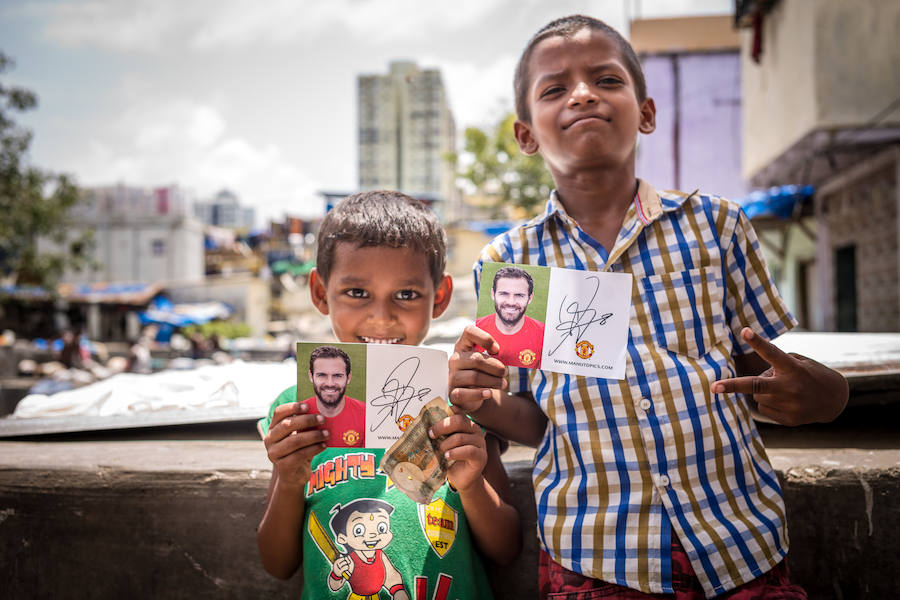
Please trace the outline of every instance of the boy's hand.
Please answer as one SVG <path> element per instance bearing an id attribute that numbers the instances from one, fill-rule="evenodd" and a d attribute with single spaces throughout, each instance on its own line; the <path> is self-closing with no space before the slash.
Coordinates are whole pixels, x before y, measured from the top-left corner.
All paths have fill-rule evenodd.
<path id="1" fill-rule="evenodd" d="M 279 482 L 296 487 L 304 487 L 311 477 L 311 458 L 326 447 L 328 431 L 317 429 L 324 421 L 323 416 L 307 414 L 308 408 L 305 403 L 293 402 L 281 405 L 275 408 L 269 431 L 264 440 L 268 456 L 278 474 Z"/>
<path id="2" fill-rule="evenodd" d="M 439 449 L 446 458 L 455 461 L 448 470 L 448 480 L 452 486 L 461 492 L 467 489 L 482 478 L 487 459 L 487 452 L 482 428 L 461 413 L 453 416 L 445 418 L 432 426 L 428 433 L 433 439 L 443 436 L 449 436 L 439 444 Z"/>
<path id="3" fill-rule="evenodd" d="M 712 393 L 735 392 L 752 395 L 758 406 L 759 413 L 782 424 L 792 426 L 815 422 L 827 422 L 836 418 L 844 410 L 849 394 L 848 382 L 841 374 L 809 358 L 796 354 L 787 354 L 746 327 L 741 332 L 741 336 L 770 367 L 756 376 L 737 377 L 714 382 L 711 387 Z"/>
<path id="4" fill-rule="evenodd" d="M 449 361 L 449 375 L 450 401 L 456 406 L 468 413 L 477 411 L 486 399 L 490 398 L 492 389 L 501 390 L 507 386 L 506 376 L 507 372 L 506 366 L 499 360 L 490 356 L 500 351 L 499 346 L 490 334 L 473 325 L 468 325 L 456 343 Z M 486 348 L 488 353 L 476 351 L 476 347 Z"/>

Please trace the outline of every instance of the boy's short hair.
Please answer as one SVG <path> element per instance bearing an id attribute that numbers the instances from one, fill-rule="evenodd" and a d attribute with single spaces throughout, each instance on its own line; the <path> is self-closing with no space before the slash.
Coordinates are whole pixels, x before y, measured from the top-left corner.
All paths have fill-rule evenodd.
<path id="1" fill-rule="evenodd" d="M 527 281 L 528 285 L 528 292 L 530 297 L 533 293 L 534 285 L 533 278 L 528 272 L 523 269 L 518 267 L 507 266 L 499 269 L 495 275 L 492 284 L 492 290 L 496 292 L 497 282 L 500 279 L 508 278 L 509 279 L 523 279 Z"/>
<path id="2" fill-rule="evenodd" d="M 349 356 L 342 350 L 334 346 L 329 346 L 318 346 L 311 352 L 309 360 L 309 372 L 314 374 L 314 363 L 317 359 L 324 358 L 340 358 L 344 361 L 346 369 L 345 374 L 349 375 L 351 372 L 351 362 Z"/>
<path id="3" fill-rule="evenodd" d="M 388 503 L 377 499 L 365 498 L 361 498 L 353 501 L 343 506 L 337 504 L 331 509 L 332 517 L 329 524 L 335 536 L 342 534 L 346 534 L 346 527 L 349 519 L 353 512 L 368 513 L 374 513 L 380 510 L 385 511 L 388 515 L 392 514 L 394 507 Z"/>
<path id="4" fill-rule="evenodd" d="M 434 214 L 425 203 L 400 192 L 387 190 L 377 190 L 353 194 L 340 201 L 325 217 L 318 232 L 317 243 L 317 270 L 324 283 L 328 280 L 334 261 L 335 249 L 338 243 L 345 242 L 354 244 L 358 247 L 375 246 L 387 246 L 393 248 L 408 248 L 425 254 L 435 288 L 439 284 L 444 272 L 446 260 L 446 238 L 443 228 Z"/>
<path id="5" fill-rule="evenodd" d="M 530 122 L 530 114 L 527 101 L 527 94 L 529 83 L 529 64 L 530 58 L 537 44 L 550 37 L 571 37 L 583 29 L 589 29 L 600 32 L 610 38 L 618 46 L 627 70 L 634 80 L 637 99 L 640 104 L 647 96 L 645 77 L 639 60 L 630 43 L 616 30 L 601 20 L 578 14 L 553 20 L 538 31 L 525 46 L 515 70 L 514 83 L 515 106 L 518 119 L 526 123 Z"/>

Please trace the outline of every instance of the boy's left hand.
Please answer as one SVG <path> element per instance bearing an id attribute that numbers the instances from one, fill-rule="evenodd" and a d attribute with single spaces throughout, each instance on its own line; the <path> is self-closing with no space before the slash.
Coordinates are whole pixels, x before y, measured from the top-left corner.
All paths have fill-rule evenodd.
<path id="1" fill-rule="evenodd" d="M 483 431 L 480 426 L 473 422 L 465 414 L 457 414 L 446 418 L 434 424 L 429 432 L 432 438 L 447 436 L 439 445 L 439 449 L 447 459 L 455 461 L 450 467 L 447 474 L 450 484 L 458 491 L 464 491 L 481 479 L 487 460 L 487 453 Z"/>
<path id="2" fill-rule="evenodd" d="M 713 393 L 735 392 L 752 395 L 758 406 L 759 413 L 782 424 L 792 426 L 816 422 L 828 422 L 834 420 L 843 410 L 850 394 L 847 380 L 839 373 L 812 359 L 793 353 L 787 354 L 746 327 L 741 332 L 741 336 L 769 366 L 767 370 L 757 369 L 758 374 L 715 381 L 710 388 Z"/>

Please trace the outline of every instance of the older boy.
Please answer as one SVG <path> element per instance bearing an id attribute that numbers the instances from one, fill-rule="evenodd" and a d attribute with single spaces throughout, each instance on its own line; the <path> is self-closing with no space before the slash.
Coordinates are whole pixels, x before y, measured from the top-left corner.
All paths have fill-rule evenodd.
<path id="1" fill-rule="evenodd" d="M 744 394 L 753 393 L 761 413 L 787 423 L 834 419 L 847 401 L 847 384 L 840 375 L 808 359 L 783 354 L 767 342 L 794 325 L 770 278 L 750 223 L 737 206 L 715 196 L 658 192 L 634 175 L 637 136 L 655 129 L 655 108 L 633 49 L 617 32 L 599 20 L 576 15 L 549 23 L 528 42 L 516 70 L 516 137 L 522 152 L 541 154 L 557 186 L 542 215 L 492 241 L 476 265 L 476 281 L 484 261 L 535 264 L 576 269 L 631 273 L 634 277 L 625 380 L 579 377 L 542 371 L 510 370 L 507 394 L 504 365 L 472 350 L 478 346 L 499 350 L 489 335 L 472 326 L 462 335 L 451 363 L 451 400 L 506 436 L 538 447 L 533 472 L 541 544 L 540 589 L 556 598 L 576 597 L 645 598 L 646 594 L 673 593 L 677 599 L 707 596 L 804 598 L 804 591 L 790 584 L 784 560 L 788 547 L 784 508 L 778 481 L 767 458 Z"/>
<path id="2" fill-rule="evenodd" d="M 509 486 L 500 458 L 499 442 L 460 413 L 432 427 L 434 436 L 449 435 L 440 448 L 454 462 L 448 472 L 448 483 L 441 487 L 430 505 L 418 505 L 397 489 L 377 467 L 385 450 L 366 448 L 326 448 L 325 442 L 332 434 L 321 415 L 312 414 L 306 403 L 296 402 L 296 385 L 281 393 L 261 426 L 273 471 L 266 506 L 257 537 L 263 567 L 277 577 L 288 578 L 303 564 L 304 580 L 303 598 L 346 597 L 360 589 L 386 590 L 393 599 L 435 597 L 436 589 L 454 598 L 491 598 L 491 593 L 477 549 L 497 563 L 509 563 L 521 549 L 518 511 L 508 502 Z M 452 281 L 444 271 L 446 250 L 443 229 L 426 205 L 397 192 L 375 191 L 350 196 L 338 204 L 324 219 L 318 235 L 317 267 L 310 275 L 310 294 L 317 309 L 330 317 L 335 336 L 342 342 L 421 344 L 433 319 L 443 313 L 450 300 Z M 358 553 L 354 539 L 338 526 L 334 532 L 346 552 L 341 553 L 316 516 L 334 514 L 358 498 L 390 504 L 390 547 L 386 547 L 387 531 L 377 553 Z M 360 525 L 360 536 L 371 532 L 367 525 Z"/>

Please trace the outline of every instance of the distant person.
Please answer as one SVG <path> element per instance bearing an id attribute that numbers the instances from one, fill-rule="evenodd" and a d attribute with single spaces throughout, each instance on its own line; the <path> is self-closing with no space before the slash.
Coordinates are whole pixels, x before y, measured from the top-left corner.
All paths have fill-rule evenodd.
<path id="1" fill-rule="evenodd" d="M 500 352 L 495 356 L 508 367 L 540 368 L 544 330 L 544 323 L 527 316 L 526 311 L 534 296 L 534 284 L 532 276 L 526 271 L 518 267 L 506 266 L 498 270 L 492 282 L 491 297 L 494 304 L 495 313 L 476 320 L 476 326 L 489 333 L 500 346 Z"/>
<path id="2" fill-rule="evenodd" d="M 308 408 L 308 414 L 321 414 L 324 418 L 324 427 L 330 431 L 329 445 L 337 447 L 363 447 L 365 443 L 365 403 L 346 395 L 346 389 L 352 378 L 350 357 L 342 350 L 333 346 L 319 346 L 313 350 L 310 356 L 308 376 L 314 390 L 314 396 L 304 400 Z"/>
<path id="3" fill-rule="evenodd" d="M 196 360 L 206 357 L 206 351 L 207 341 L 199 330 L 194 330 L 189 337 L 191 358 Z"/>
<path id="4" fill-rule="evenodd" d="M 209 337 L 207 341 L 207 348 L 210 354 L 212 355 L 223 352 L 223 351 L 219 334 L 214 332 Z"/>
<path id="5" fill-rule="evenodd" d="M 64 332 L 61 339 L 63 344 L 60 352 L 59 361 L 67 368 L 83 369 L 87 370 L 96 365 L 91 357 L 90 344 L 83 332 L 83 325 L 77 324 L 72 328 Z"/>
<path id="6" fill-rule="evenodd" d="M 139 374 L 148 374 L 152 373 L 152 364 L 151 349 L 155 332 L 155 328 L 147 326 L 141 333 L 138 339 L 130 346 L 127 360 L 126 371 Z"/>
<path id="7" fill-rule="evenodd" d="M 72 329 L 66 329 L 61 336 L 62 346 L 59 356 L 59 361 L 67 368 L 80 367 L 81 363 L 80 347 L 80 342 L 76 331 Z"/>

